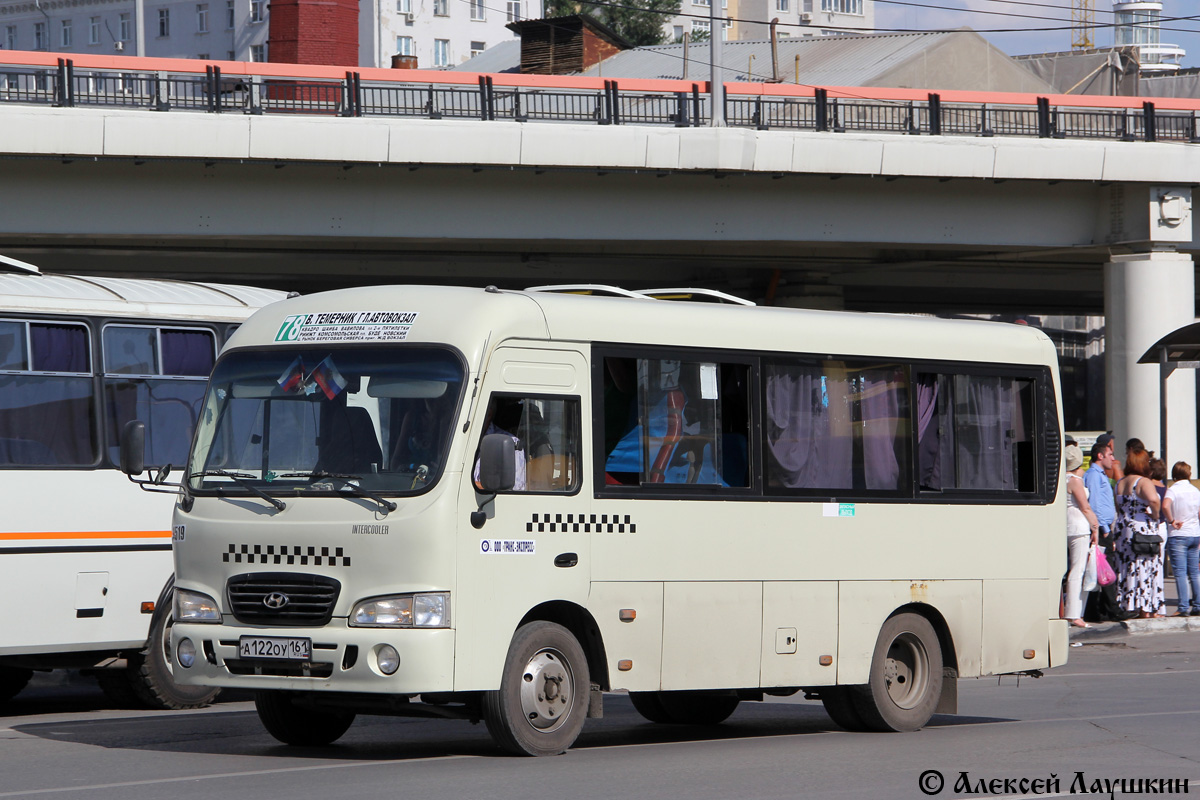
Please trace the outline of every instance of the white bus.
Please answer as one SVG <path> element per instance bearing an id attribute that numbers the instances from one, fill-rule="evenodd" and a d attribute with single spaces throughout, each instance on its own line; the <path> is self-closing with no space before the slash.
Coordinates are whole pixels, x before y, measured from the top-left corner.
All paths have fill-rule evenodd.
<path id="1" fill-rule="evenodd" d="M 259 307 L 285 294 L 247 287 L 43 274 L 34 266 L 0 257 L 0 528 L 0 609 L 0 703 L 23 689 L 35 670 L 125 664 L 125 668 L 97 670 L 102 687 L 120 701 L 176 708 L 204 704 L 215 694 L 208 688 L 175 686 L 163 648 L 147 647 L 148 637 L 162 642 L 170 622 L 171 496 L 137 491 L 117 468 L 119 431 L 133 417 L 147 421 L 150 463 L 184 465 L 209 370 L 229 332 Z"/>
<path id="2" fill-rule="evenodd" d="M 1054 346 L 1038 330 L 1001 324 L 526 291 L 399 286 L 327 292 L 271 305 L 242 325 L 214 367 L 176 513 L 175 655 L 177 680 L 190 685 L 255 689 L 258 713 L 269 733 L 287 744 L 334 742 L 360 713 L 483 719 L 503 750 L 544 756 L 568 749 L 607 691 L 627 689 L 637 710 L 656 723 L 712 724 L 726 719 L 740 701 L 803 692 L 849 729 L 917 730 L 936 712 L 955 712 L 958 678 L 1039 671 L 1067 660 L 1067 629 L 1058 614 L 1065 512 L 1060 484 L 1061 419 Z M 135 424 L 125 444 L 136 471 Z"/>

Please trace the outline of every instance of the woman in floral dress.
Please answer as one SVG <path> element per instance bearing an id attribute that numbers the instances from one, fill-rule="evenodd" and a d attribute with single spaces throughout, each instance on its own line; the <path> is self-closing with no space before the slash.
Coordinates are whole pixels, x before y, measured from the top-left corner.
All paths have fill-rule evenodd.
<path id="1" fill-rule="evenodd" d="M 1164 603 L 1162 576 L 1162 559 L 1157 555 L 1135 555 L 1132 549 L 1132 538 L 1135 532 L 1157 534 L 1160 503 L 1158 494 L 1149 476 L 1149 455 L 1145 450 L 1129 452 L 1124 469 L 1125 476 L 1116 484 L 1116 515 L 1114 527 L 1118 603 L 1125 610 L 1138 613 L 1139 619 L 1159 616 Z"/>

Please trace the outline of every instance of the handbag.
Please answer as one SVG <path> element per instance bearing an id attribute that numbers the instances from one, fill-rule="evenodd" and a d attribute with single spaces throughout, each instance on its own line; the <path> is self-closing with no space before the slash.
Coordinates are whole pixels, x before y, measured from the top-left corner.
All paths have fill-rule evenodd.
<path id="1" fill-rule="evenodd" d="M 1099 586 L 1106 586 L 1116 581 L 1116 575 L 1106 557 L 1104 548 L 1096 545 L 1092 548 L 1096 564 L 1097 582 Z"/>
<path id="2" fill-rule="evenodd" d="M 1134 555 L 1143 556 L 1155 556 L 1159 554 L 1159 550 L 1163 540 L 1162 536 L 1155 534 L 1144 533 L 1136 530 L 1132 535 L 1131 540 L 1131 549 Z"/>

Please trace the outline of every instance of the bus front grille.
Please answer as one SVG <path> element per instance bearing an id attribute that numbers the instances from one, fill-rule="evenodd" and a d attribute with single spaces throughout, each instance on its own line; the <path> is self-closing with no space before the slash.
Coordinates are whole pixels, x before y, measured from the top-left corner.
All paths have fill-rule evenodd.
<path id="1" fill-rule="evenodd" d="M 234 617 L 241 623 L 276 626 L 318 626 L 326 624 L 330 620 L 340 592 L 340 582 L 323 576 L 299 573 L 248 573 L 231 577 L 227 583 L 227 597 Z"/>

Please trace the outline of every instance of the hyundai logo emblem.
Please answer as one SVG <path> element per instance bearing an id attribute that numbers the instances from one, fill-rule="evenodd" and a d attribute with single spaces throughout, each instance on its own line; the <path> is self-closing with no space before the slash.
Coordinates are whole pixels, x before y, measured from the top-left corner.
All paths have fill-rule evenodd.
<path id="1" fill-rule="evenodd" d="M 278 610 L 287 606 L 290 600 L 288 596 L 281 592 L 272 592 L 264 597 L 262 601 L 263 605 L 271 609 Z"/>

